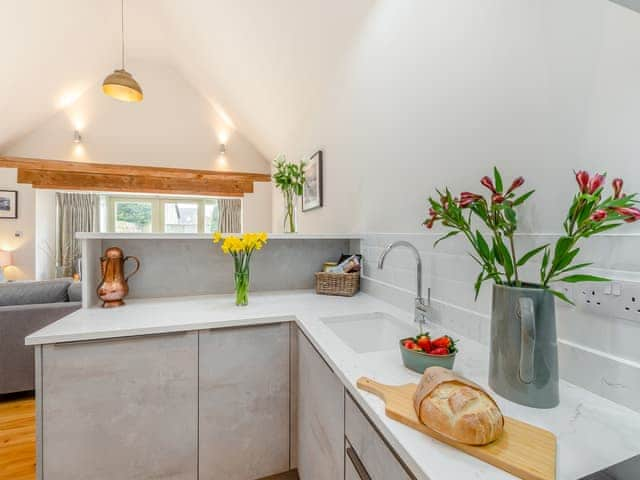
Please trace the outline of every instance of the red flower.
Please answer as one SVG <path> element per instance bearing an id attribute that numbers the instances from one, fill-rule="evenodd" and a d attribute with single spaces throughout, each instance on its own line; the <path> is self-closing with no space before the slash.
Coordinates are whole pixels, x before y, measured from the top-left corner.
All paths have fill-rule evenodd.
<path id="1" fill-rule="evenodd" d="M 487 176 L 484 176 L 481 180 L 481 184 L 487 188 L 493 193 L 497 193 L 493 184 L 493 182 L 491 178 Z"/>
<path id="2" fill-rule="evenodd" d="M 634 222 L 640 219 L 640 209 L 633 207 L 617 207 L 613 209 L 621 215 L 626 217 L 625 221 L 629 223 Z"/>
<path id="3" fill-rule="evenodd" d="M 498 193 L 495 193 L 492 197 L 492 202 L 496 204 L 501 204 L 504 202 L 505 198 L 504 196 Z"/>
<path id="4" fill-rule="evenodd" d="M 524 184 L 525 180 L 522 176 L 515 178 L 507 192 L 508 195 L 510 193 Z"/>
<path id="5" fill-rule="evenodd" d="M 588 189 L 589 179 L 589 174 L 587 171 L 581 170 L 575 173 L 576 180 L 582 193 L 587 193 Z"/>
<path id="6" fill-rule="evenodd" d="M 588 183 L 588 187 L 587 187 L 589 195 L 590 194 L 592 194 L 597 190 L 604 184 L 605 176 L 600 174 L 596 173 L 591 178 Z"/>
<path id="7" fill-rule="evenodd" d="M 465 208 L 469 206 L 482 198 L 483 197 L 479 195 L 471 192 L 461 192 L 459 201 L 459 205 L 461 208 Z"/>
<path id="8" fill-rule="evenodd" d="M 622 191 L 623 184 L 623 180 L 621 178 L 617 178 L 613 180 L 612 185 L 614 192 L 614 197 L 615 199 L 619 199 L 623 197 L 625 195 Z"/>
<path id="9" fill-rule="evenodd" d="M 606 219 L 608 214 L 605 210 L 599 209 L 594 212 L 591 216 L 590 219 L 596 222 L 600 222 Z"/>

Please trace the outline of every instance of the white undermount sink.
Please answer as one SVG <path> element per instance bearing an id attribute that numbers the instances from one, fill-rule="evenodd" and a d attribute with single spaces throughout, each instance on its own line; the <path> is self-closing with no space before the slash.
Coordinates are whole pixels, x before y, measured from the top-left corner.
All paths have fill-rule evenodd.
<path id="1" fill-rule="evenodd" d="M 413 325 L 382 312 L 369 313 L 321 318 L 320 320 L 330 329 L 349 347 L 357 353 L 364 353 L 396 349 L 401 338 L 416 335 L 416 329 Z"/>

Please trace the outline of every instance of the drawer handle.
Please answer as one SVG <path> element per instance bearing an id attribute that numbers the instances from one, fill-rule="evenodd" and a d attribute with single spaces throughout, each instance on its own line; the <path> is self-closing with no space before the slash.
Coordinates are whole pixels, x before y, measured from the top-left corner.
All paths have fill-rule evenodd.
<path id="1" fill-rule="evenodd" d="M 361 480 L 372 480 L 354 449 L 350 446 L 346 448 L 346 452 L 358 475 Z"/>

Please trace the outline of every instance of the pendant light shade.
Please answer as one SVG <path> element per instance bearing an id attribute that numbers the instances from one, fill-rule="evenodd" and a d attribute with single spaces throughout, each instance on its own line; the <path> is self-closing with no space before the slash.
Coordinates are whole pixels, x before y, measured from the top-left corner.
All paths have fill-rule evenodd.
<path id="1" fill-rule="evenodd" d="M 105 94 L 117 100 L 128 102 L 140 102 L 143 98 L 143 93 L 139 84 L 125 68 L 125 52 L 124 29 L 124 0 L 121 0 L 121 20 L 122 60 L 122 68 L 116 70 L 104 79 L 102 89 Z"/>
<path id="2" fill-rule="evenodd" d="M 123 69 L 116 70 L 105 78 L 102 88 L 104 93 L 109 96 L 118 100 L 128 102 L 138 102 L 143 100 L 143 93 L 141 88 L 137 82 L 130 73 Z"/>

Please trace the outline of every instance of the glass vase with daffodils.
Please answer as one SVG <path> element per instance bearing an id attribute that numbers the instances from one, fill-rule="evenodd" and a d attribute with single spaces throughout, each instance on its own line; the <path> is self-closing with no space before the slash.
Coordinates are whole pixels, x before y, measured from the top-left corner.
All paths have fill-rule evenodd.
<path id="1" fill-rule="evenodd" d="M 264 232 L 250 233 L 246 233 L 239 237 L 235 236 L 222 237 L 222 233 L 216 232 L 213 237 L 213 243 L 217 243 L 222 242 L 221 249 L 224 253 L 232 256 L 234 260 L 234 280 L 236 299 L 236 305 L 245 307 L 248 303 L 248 297 L 250 278 L 250 260 L 254 251 L 262 249 L 267 242 L 267 234 Z"/>

